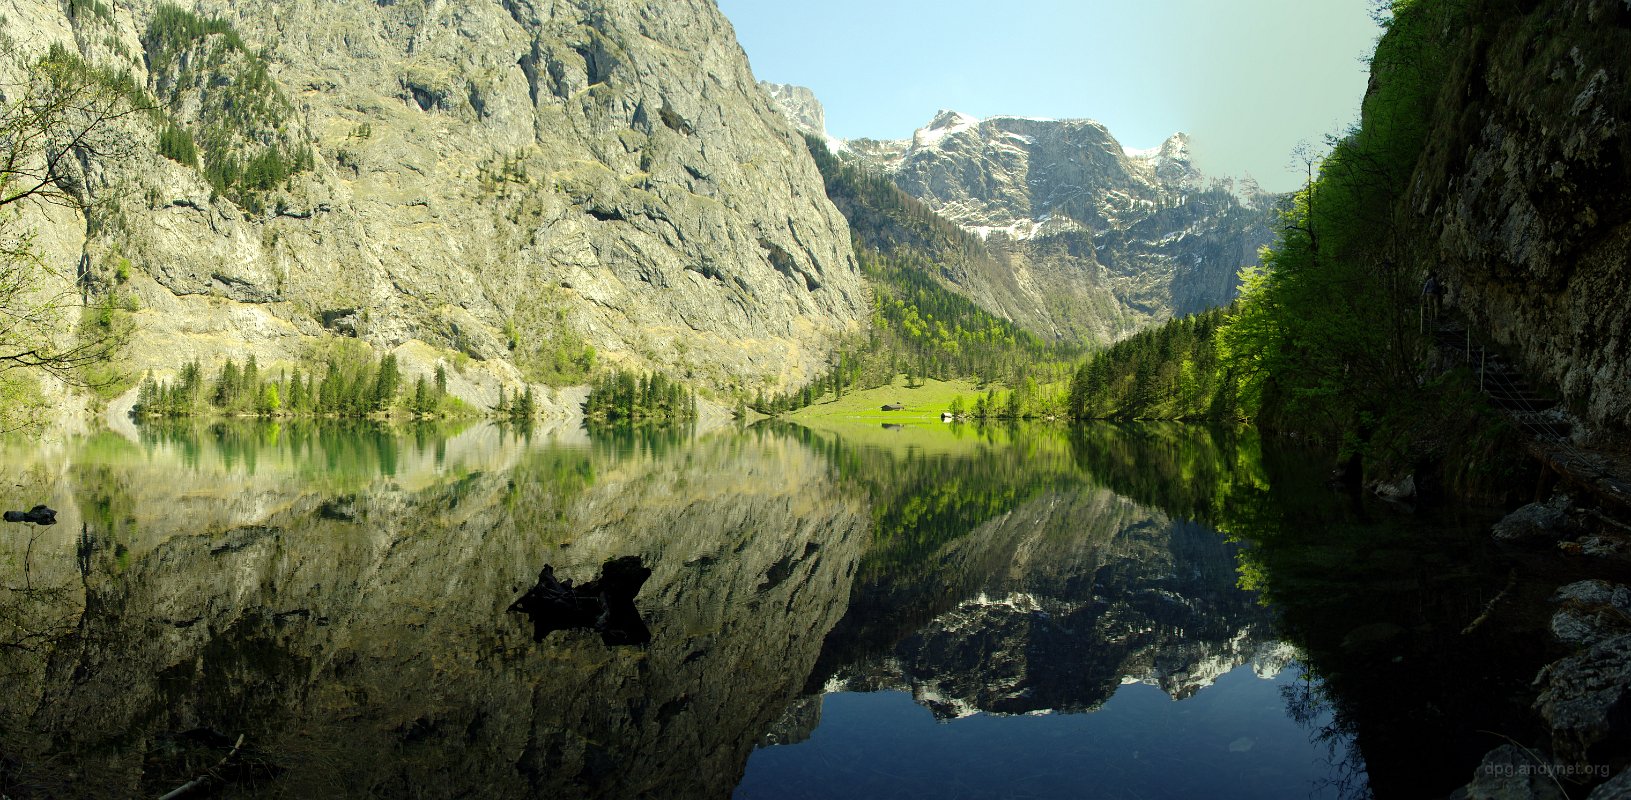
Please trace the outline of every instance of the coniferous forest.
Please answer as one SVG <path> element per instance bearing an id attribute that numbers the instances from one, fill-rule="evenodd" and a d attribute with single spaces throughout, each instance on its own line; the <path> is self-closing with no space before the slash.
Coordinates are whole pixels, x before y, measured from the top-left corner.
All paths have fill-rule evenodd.
<path id="1" fill-rule="evenodd" d="M 585 418 L 593 424 L 642 425 L 660 425 L 690 422 L 697 418 L 697 398 L 695 392 L 660 372 L 643 373 L 618 369 L 598 375 L 584 408 Z"/>
<path id="2" fill-rule="evenodd" d="M 438 364 L 432 376 L 418 375 L 411 383 L 404 379 L 395 356 L 388 354 L 374 362 L 359 348 L 338 348 L 320 363 L 269 373 L 260 369 L 252 354 L 242 364 L 228 359 L 214 376 L 208 376 L 197 361 L 186 363 L 174 380 L 159 380 L 147 375 L 139 386 L 134 414 L 150 417 L 231 416 L 278 417 L 386 418 L 395 417 L 424 418 L 472 415 L 470 407 L 447 392 L 447 370 Z"/>

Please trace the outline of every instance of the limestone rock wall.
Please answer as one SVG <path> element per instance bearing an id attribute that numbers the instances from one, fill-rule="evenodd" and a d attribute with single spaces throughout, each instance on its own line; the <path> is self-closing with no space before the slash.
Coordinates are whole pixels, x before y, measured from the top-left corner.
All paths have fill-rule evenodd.
<path id="1" fill-rule="evenodd" d="M 1097 121 L 997 117 L 981 120 L 945 111 L 906 142 L 897 143 L 899 156 L 874 148 L 902 190 L 923 200 L 944 217 L 981 236 L 1007 267 L 992 274 L 974 273 L 959 277 L 972 296 L 1043 335 L 1067 341 L 1112 341 L 1153 323 L 1225 304 L 1236 296 L 1238 271 L 1258 262 L 1257 249 L 1271 241 L 1273 197 L 1245 187 L 1238 197 L 1232 184 L 1210 183 L 1190 165 L 1186 135 L 1176 134 L 1153 151 L 1127 150 Z"/>
<path id="2" fill-rule="evenodd" d="M 208 40 L 172 60 L 157 60 L 144 36 L 160 4 L 147 0 L 107 4 L 107 13 L 68 12 L 56 2 L 9 1 L 0 5 L 6 35 L 35 55 L 57 42 L 110 73 L 126 72 L 205 147 L 211 81 L 235 81 L 234 63 L 259 59 L 285 105 L 251 135 L 311 151 L 313 166 L 242 204 L 214 192 L 202 169 L 156 155 L 160 122 L 135 117 L 125 123 L 121 157 L 92 164 L 82 180 L 95 205 L 88 218 L 54 223 L 50 241 L 84 238 L 77 263 L 57 263 L 93 297 L 117 292 L 139 305 L 129 367 L 164 372 L 193 357 L 209 362 L 255 352 L 263 366 L 296 358 L 322 336 L 358 336 L 383 351 L 397 348 L 410 374 L 441 358 L 473 359 L 484 377 L 467 391 L 477 401 L 530 373 L 527 352 L 588 343 L 606 360 L 665 371 L 713 387 L 791 385 L 818 371 L 835 337 L 860 325 L 866 305 L 845 222 L 828 201 L 806 149 L 755 82 L 727 21 L 708 0 L 654 4 L 617 0 L 354 3 L 215 0 L 195 4 L 199 14 L 229 21 L 245 46 L 222 66 L 207 62 Z M 191 87 L 182 77 L 189 67 L 208 73 Z"/>
<path id="3" fill-rule="evenodd" d="M 1425 240 L 1421 260 L 1442 267 L 1450 282 L 1450 299 L 1501 344 L 1511 347 L 1533 373 L 1559 389 L 1572 406 L 1599 425 L 1631 431 L 1631 195 L 1627 180 L 1631 165 L 1631 84 L 1631 6 L 1617 0 L 1550 0 L 1521 4 L 1486 2 L 1470 12 L 1481 24 L 1469 30 L 1441 97 L 1432 140 L 1415 176 L 1410 197 L 1412 222 Z"/>

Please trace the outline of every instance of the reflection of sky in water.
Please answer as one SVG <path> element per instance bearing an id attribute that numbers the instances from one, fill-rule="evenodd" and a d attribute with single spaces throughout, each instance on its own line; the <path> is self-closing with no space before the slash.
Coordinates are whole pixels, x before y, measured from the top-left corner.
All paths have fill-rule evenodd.
<path id="1" fill-rule="evenodd" d="M 1226 798 L 1331 797 L 1332 760 L 1326 746 L 1311 742 L 1311 732 L 1288 718 L 1281 688 L 1299 680 L 1296 665 L 1269 680 L 1258 678 L 1249 666 L 1240 666 L 1188 699 L 1176 702 L 1155 686 L 1139 683 L 1123 685 L 1107 703 L 1093 713 L 1005 716 L 977 715 L 941 724 L 907 692 L 835 693 L 823 696 L 820 725 L 807 741 L 792 745 L 762 748 L 753 753 L 735 798 L 884 798 L 932 796 L 939 798 Z M 1329 723 L 1328 712 L 1313 721 L 1317 727 Z"/>

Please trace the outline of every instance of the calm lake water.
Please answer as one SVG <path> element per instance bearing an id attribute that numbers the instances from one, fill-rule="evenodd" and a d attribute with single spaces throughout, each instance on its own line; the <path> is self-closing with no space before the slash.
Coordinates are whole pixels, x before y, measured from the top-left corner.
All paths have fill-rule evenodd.
<path id="1" fill-rule="evenodd" d="M 480 426 L 457 430 L 261 424 L 154 426 L 47 447 L 12 446 L 1 466 L 0 505 L 59 509 L 56 527 L 6 526 L 0 544 L 0 792 L 12 797 L 156 797 L 205 775 L 201 794 L 232 797 L 1222 797 L 1430 796 L 1464 782 L 1495 736 L 1526 733 L 1518 696 L 1544 654 L 1530 622 L 1468 625 L 1524 576 L 1475 533 L 1486 520 L 1426 520 L 1357 504 L 1323 488 L 1318 458 L 1265 450 L 1252 432 L 1152 425 L 1079 428 L 760 428 L 701 436 L 561 433 Z M 539 580 L 543 569 L 581 589 L 612 559 L 646 578 L 622 607 L 613 568 L 588 593 Z M 540 605 L 510 610 L 530 589 Z"/>

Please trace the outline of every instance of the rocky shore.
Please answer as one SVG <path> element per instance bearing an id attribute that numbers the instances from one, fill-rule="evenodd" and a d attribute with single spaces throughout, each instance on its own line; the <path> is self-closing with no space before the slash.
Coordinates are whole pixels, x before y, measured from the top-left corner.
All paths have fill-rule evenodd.
<path id="1" fill-rule="evenodd" d="M 1558 587 L 1551 597 L 1550 637 L 1568 653 L 1542 667 L 1534 679 L 1533 711 L 1546 735 L 1539 742 L 1503 744 L 1488 753 L 1468 784 L 1450 796 L 1456 800 L 1555 800 L 1583 796 L 1593 800 L 1631 797 L 1631 664 L 1631 587 L 1625 580 L 1631 569 L 1631 528 L 1599 509 L 1560 492 L 1547 501 L 1532 503 L 1515 510 L 1493 526 L 1493 537 L 1507 546 L 1554 549 L 1562 559 L 1589 559 L 1586 570 L 1611 577 L 1578 580 Z"/>

